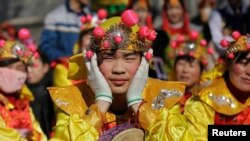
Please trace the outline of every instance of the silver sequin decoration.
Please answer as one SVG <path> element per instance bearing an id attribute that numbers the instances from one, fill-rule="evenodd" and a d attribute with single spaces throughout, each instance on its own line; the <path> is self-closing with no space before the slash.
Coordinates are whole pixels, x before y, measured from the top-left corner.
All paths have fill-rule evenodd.
<path id="1" fill-rule="evenodd" d="M 217 96 L 211 93 L 208 95 L 210 99 L 212 99 L 216 104 L 221 105 L 227 105 L 231 107 L 231 108 L 235 108 L 236 106 L 234 102 L 229 98 L 225 96 Z"/>
<path id="2" fill-rule="evenodd" d="M 179 97 L 183 95 L 183 93 L 174 89 L 168 90 L 169 89 L 164 89 L 162 90 L 161 90 L 160 94 L 156 97 L 151 105 L 152 108 L 155 109 L 160 109 L 164 107 L 165 105 L 165 99 L 167 99 L 173 97 Z"/>

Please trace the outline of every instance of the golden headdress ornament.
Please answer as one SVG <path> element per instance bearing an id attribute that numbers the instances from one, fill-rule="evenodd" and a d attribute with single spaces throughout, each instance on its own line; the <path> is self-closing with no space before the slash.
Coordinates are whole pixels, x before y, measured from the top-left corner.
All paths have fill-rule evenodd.
<path id="1" fill-rule="evenodd" d="M 181 5 L 179 0 L 169 0 L 169 3 L 170 5 L 175 7 Z"/>
<path id="2" fill-rule="evenodd" d="M 234 41 L 229 42 L 228 40 L 224 39 L 221 40 L 220 45 L 224 48 L 226 48 L 226 55 L 229 59 L 233 59 L 235 57 L 235 53 L 245 51 L 250 51 L 250 36 L 248 35 L 245 36 L 241 36 L 240 32 L 236 31 L 233 31 L 231 35 L 234 40 Z"/>
<path id="3" fill-rule="evenodd" d="M 17 58 L 24 62 L 25 64 L 29 65 L 33 65 L 32 60 L 33 57 L 38 59 L 39 55 L 36 50 L 37 50 L 37 48 L 33 41 L 31 39 L 29 30 L 23 28 L 18 32 L 18 36 L 20 40 L 21 41 L 12 41 L 6 40 L 8 41 L 2 40 L 0 40 L 0 59 L 13 59 Z"/>
<path id="4" fill-rule="evenodd" d="M 114 50 L 121 49 L 132 50 L 138 52 L 147 52 L 146 56 L 146 59 L 150 60 L 152 56 L 148 51 L 149 50 L 151 46 L 151 42 L 156 38 L 156 33 L 154 30 L 150 30 L 147 26 L 140 26 L 140 27 L 137 25 L 138 21 L 138 17 L 136 13 L 132 10 L 127 10 L 122 13 L 121 17 L 114 17 L 107 20 L 102 23 L 97 27 L 93 30 L 93 34 L 89 45 L 86 54 L 87 58 L 91 58 L 93 52 L 98 52 L 102 50 L 110 50 L 108 49 Z"/>
<path id="5" fill-rule="evenodd" d="M 187 55 L 195 58 L 196 59 L 200 60 L 203 65 L 205 65 L 208 63 L 207 58 L 207 56 L 213 54 L 214 51 L 213 48 L 209 47 L 207 47 L 207 41 L 204 39 L 200 39 L 199 37 L 199 33 L 196 31 L 191 31 L 188 37 L 182 36 L 184 35 L 179 35 L 176 40 L 171 41 L 170 44 L 170 45 L 174 51 L 174 56 L 182 56 Z"/>

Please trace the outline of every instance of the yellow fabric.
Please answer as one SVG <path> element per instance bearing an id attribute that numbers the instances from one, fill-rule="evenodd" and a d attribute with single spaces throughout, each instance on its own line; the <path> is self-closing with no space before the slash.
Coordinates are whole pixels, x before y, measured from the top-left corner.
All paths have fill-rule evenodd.
<path id="1" fill-rule="evenodd" d="M 84 54 L 80 53 L 75 55 L 71 57 L 70 56 L 69 63 L 69 73 L 67 74 L 69 79 L 75 80 L 86 79 L 87 79 L 87 69 L 84 63 L 84 60 L 83 55 Z"/>
<path id="2" fill-rule="evenodd" d="M 115 115 L 109 112 L 103 115 L 100 113 L 99 108 L 93 104 L 94 102 L 94 94 L 86 83 L 82 83 L 77 85 L 61 87 L 52 87 L 48 89 L 55 104 L 58 107 L 56 128 L 54 128 L 55 136 L 51 140 L 80 140 L 88 140 L 93 141 L 98 139 L 99 137 L 100 128 L 103 124 L 104 120 L 106 122 L 115 120 Z M 187 125 L 184 116 L 180 114 L 178 106 L 174 106 L 179 100 L 179 98 L 171 98 L 166 100 L 166 104 L 164 109 L 158 110 L 153 110 L 150 105 L 151 105 L 155 97 L 159 95 L 161 89 L 175 89 L 180 91 L 184 94 L 185 88 L 184 83 L 179 83 L 163 81 L 149 78 L 146 87 L 143 92 L 143 99 L 148 103 L 142 105 L 139 111 L 139 122 L 141 126 L 145 129 L 146 133 L 146 140 L 152 140 L 152 139 L 161 141 L 162 140 L 195 140 L 192 136 L 188 131 L 186 125 Z"/>
<path id="3" fill-rule="evenodd" d="M 218 78 L 213 81 L 210 86 L 201 90 L 199 95 L 201 96 L 199 97 L 193 97 L 187 101 L 187 102 L 185 106 L 184 115 L 188 120 L 188 125 L 189 129 L 197 139 L 199 141 L 206 141 L 207 139 L 207 135 L 208 125 L 210 125 L 214 124 L 215 112 L 217 112 L 226 115 L 234 115 L 239 113 L 248 106 L 250 106 L 250 99 L 249 97 L 244 105 L 236 100 L 228 89 L 226 85 L 225 80 L 222 78 Z M 218 97 L 223 96 L 230 99 L 230 101 L 234 103 L 235 107 L 233 108 L 228 104 L 218 104 L 215 100 L 211 98 L 211 94 Z"/>
<path id="4" fill-rule="evenodd" d="M 71 80 L 67 78 L 68 74 L 68 67 L 67 69 L 64 65 L 60 64 L 57 64 L 53 71 L 53 86 L 64 86 L 71 85 L 73 84 Z"/>
<path id="5" fill-rule="evenodd" d="M 225 78 L 218 78 L 213 81 L 211 85 L 204 89 L 200 91 L 200 99 L 212 107 L 213 107 L 214 110 L 225 115 L 234 115 L 241 112 L 244 109 L 248 106 L 250 106 L 250 98 L 248 98 L 246 103 L 244 104 L 241 103 L 236 99 L 234 97 L 227 87 L 226 83 L 224 79 Z M 234 105 L 235 107 L 233 108 L 229 105 L 231 104 L 221 104 L 215 103 L 217 102 L 208 96 L 212 94 L 217 97 L 223 96 L 230 99 L 230 100 Z"/>
<path id="6" fill-rule="evenodd" d="M 26 85 L 24 85 L 21 90 L 21 93 L 20 98 L 26 98 L 31 101 L 35 100 L 34 99 L 33 94 L 32 93 Z"/>
<path id="7" fill-rule="evenodd" d="M 215 111 L 208 105 L 200 100 L 199 97 L 193 97 L 187 101 L 185 105 L 184 111 L 184 115 L 187 119 L 188 130 L 192 133 L 195 137 L 197 141 L 207 141 L 207 135 L 208 125 L 210 125 L 214 124 L 214 119 Z"/>

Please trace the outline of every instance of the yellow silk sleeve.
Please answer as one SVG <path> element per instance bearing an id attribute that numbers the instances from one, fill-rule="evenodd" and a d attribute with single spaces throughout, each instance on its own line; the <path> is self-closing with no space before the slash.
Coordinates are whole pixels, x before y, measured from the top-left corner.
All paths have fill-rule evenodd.
<path id="1" fill-rule="evenodd" d="M 191 141 L 195 140 L 195 139 L 188 129 L 185 117 L 180 113 L 180 110 L 178 105 L 174 106 L 170 109 L 163 108 L 159 110 L 154 110 L 146 103 L 140 107 L 138 115 L 138 121 L 140 125 L 144 128 L 146 137 L 146 141 L 175 141 Z"/>
<path id="2" fill-rule="evenodd" d="M 30 107 L 30 115 L 32 123 L 33 130 L 32 134 L 33 132 L 32 140 L 35 141 L 47 141 L 47 137 L 43 132 L 38 121 L 35 119 L 32 109 Z"/>
<path id="3" fill-rule="evenodd" d="M 53 129 L 55 134 L 54 133 L 54 137 L 49 140 L 54 141 L 63 141 L 61 140 L 70 141 L 86 141 L 84 140 L 91 141 L 97 141 L 99 137 L 99 132 L 102 126 L 102 115 L 99 109 L 96 105 L 92 105 L 86 112 L 86 114 L 82 117 L 81 118 L 78 114 L 70 115 L 69 115 L 61 110 L 58 110 L 57 115 L 56 113 L 57 120 L 56 125 Z"/>
<path id="4" fill-rule="evenodd" d="M 0 139 L 4 141 L 11 141 L 9 140 L 14 141 L 26 141 L 26 139 L 22 138 L 18 131 L 12 128 L 10 128 L 6 127 L 6 125 L 4 121 L 0 115 Z"/>
<path id="5" fill-rule="evenodd" d="M 214 117 L 215 113 L 213 109 L 210 106 L 203 102 L 197 97 L 192 97 L 194 98 L 189 99 L 186 104 L 185 106 L 184 115 L 187 119 L 188 123 L 188 128 L 191 133 L 195 136 L 198 141 L 207 141 L 208 139 L 207 137 L 208 125 L 214 124 Z"/>
<path id="6" fill-rule="evenodd" d="M 73 84 L 71 80 L 67 78 L 68 76 L 68 69 L 64 66 L 61 64 L 57 64 L 53 71 L 53 86 L 66 86 L 71 85 Z"/>

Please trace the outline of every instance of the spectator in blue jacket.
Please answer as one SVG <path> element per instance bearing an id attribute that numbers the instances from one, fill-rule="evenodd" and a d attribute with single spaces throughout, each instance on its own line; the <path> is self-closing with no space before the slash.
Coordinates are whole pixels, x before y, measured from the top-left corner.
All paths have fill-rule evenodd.
<path id="1" fill-rule="evenodd" d="M 50 62 L 51 62 L 63 57 L 67 57 L 73 55 L 73 47 L 78 38 L 78 37 L 82 23 L 81 21 L 81 17 L 85 15 L 86 19 L 91 18 L 93 13 L 91 11 L 89 7 L 89 1 L 87 0 L 66 0 L 64 4 L 62 4 L 47 14 L 44 24 L 44 29 L 41 36 L 40 49 L 46 56 Z"/>

